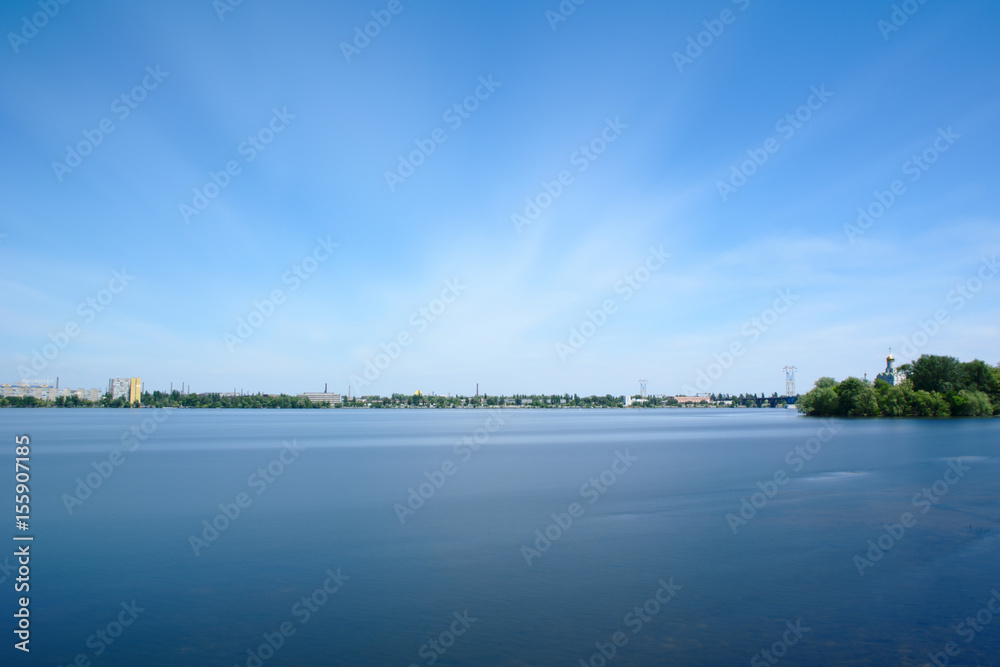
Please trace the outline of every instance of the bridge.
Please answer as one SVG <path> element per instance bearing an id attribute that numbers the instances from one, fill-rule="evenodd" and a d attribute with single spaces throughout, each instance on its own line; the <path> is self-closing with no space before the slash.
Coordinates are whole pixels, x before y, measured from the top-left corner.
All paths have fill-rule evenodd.
<path id="1" fill-rule="evenodd" d="M 791 396 L 753 397 L 757 407 L 761 407 L 766 404 L 773 409 L 779 403 L 783 401 L 786 405 L 794 405 L 799 397 L 798 395 Z"/>

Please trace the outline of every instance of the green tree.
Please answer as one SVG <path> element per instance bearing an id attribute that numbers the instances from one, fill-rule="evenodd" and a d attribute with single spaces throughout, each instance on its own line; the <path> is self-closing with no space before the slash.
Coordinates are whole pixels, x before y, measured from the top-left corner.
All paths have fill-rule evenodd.
<path id="1" fill-rule="evenodd" d="M 932 355 L 922 355 L 909 369 L 908 378 L 914 389 L 945 394 L 965 388 L 965 370 L 962 364 L 956 357 Z"/>
<path id="2" fill-rule="evenodd" d="M 1000 368 L 991 366 L 980 360 L 962 363 L 962 367 L 965 377 L 965 385 L 963 389 L 981 392 L 987 396 L 995 413 L 1000 414 Z"/>
<path id="3" fill-rule="evenodd" d="M 815 381 L 814 388 L 835 388 L 838 384 L 836 380 L 831 377 L 822 377 Z"/>
<path id="4" fill-rule="evenodd" d="M 901 385 L 893 386 L 888 388 L 882 408 L 882 414 L 894 417 L 901 417 L 910 415 L 913 390 L 911 386 L 906 382 Z"/>
<path id="5" fill-rule="evenodd" d="M 971 416 L 975 417 L 984 416 L 988 416 L 993 414 L 993 407 L 988 396 L 984 392 L 973 390 L 963 389 L 956 397 L 952 404 L 952 414 L 964 416 Z"/>
<path id="6" fill-rule="evenodd" d="M 964 378 L 964 386 L 961 388 L 974 390 L 989 394 L 995 393 L 1000 388 L 1000 384 L 993 368 L 986 363 L 980 360 L 974 360 L 970 362 L 965 362 L 961 364 L 962 373 Z"/>
<path id="7" fill-rule="evenodd" d="M 849 377 L 840 383 L 837 390 L 839 407 L 839 414 L 850 416 L 876 416 L 880 414 L 875 390 L 868 384 L 862 380 L 855 377 Z"/>
<path id="8" fill-rule="evenodd" d="M 935 403 L 934 398 L 928 391 L 920 389 L 913 392 L 910 404 L 910 411 L 913 416 L 934 416 L 934 407 Z"/>
<path id="9" fill-rule="evenodd" d="M 839 412 L 839 400 L 836 392 L 832 387 L 826 386 L 812 389 L 799 399 L 797 403 L 800 411 L 804 414 L 814 416 L 836 416 Z"/>
<path id="10" fill-rule="evenodd" d="M 932 392 L 931 396 L 933 403 L 933 408 L 934 412 L 933 416 L 938 417 L 947 417 L 951 416 L 951 406 L 945 396 L 937 392 Z"/>

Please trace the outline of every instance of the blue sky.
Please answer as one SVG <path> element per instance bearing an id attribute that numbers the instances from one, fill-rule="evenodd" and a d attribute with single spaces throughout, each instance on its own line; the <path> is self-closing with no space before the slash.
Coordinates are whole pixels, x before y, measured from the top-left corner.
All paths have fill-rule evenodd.
<path id="1" fill-rule="evenodd" d="M 71 2 L 61 5 L 16 0 L 2 5 L 0 140 L 3 382 L 59 376 L 63 387 L 106 387 L 108 377 L 140 375 L 149 389 L 190 383 L 192 390 L 301 391 L 404 392 L 483 393 L 627 393 L 647 378 L 650 392 L 672 394 L 695 388 L 731 393 L 784 391 L 783 366 L 796 365 L 800 391 L 820 377 L 878 372 L 890 345 L 900 362 L 924 352 L 997 361 L 999 278 L 989 262 L 1000 249 L 998 198 L 1000 6 L 984 1 L 907 3 L 894 18 L 893 2 L 585 2 L 558 22 L 559 2 L 278 2 L 247 0 L 225 12 L 223 2 Z M 855 229 L 859 206 L 878 213 L 881 192 L 885 211 Z M 417 167 L 396 172 L 414 150 Z"/>

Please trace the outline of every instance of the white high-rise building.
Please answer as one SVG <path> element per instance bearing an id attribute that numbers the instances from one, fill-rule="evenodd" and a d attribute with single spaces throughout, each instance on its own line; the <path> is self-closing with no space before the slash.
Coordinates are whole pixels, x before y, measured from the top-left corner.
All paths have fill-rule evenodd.
<path id="1" fill-rule="evenodd" d="M 109 382 L 108 392 L 111 396 L 112 400 L 122 397 L 128 398 L 130 391 L 130 378 L 111 378 Z"/>

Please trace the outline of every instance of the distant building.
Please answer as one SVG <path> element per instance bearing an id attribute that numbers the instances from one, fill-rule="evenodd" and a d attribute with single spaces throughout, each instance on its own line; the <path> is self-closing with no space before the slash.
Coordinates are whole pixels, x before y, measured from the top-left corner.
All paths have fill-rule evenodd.
<path id="1" fill-rule="evenodd" d="M 325 403 L 331 405 L 336 404 L 340 404 L 343 402 L 343 398 L 339 393 L 319 392 L 306 392 L 304 393 L 300 393 L 299 396 L 308 398 L 312 403 Z"/>
<path id="2" fill-rule="evenodd" d="M 47 401 L 54 400 L 57 395 L 57 389 L 48 381 L 36 381 L 32 382 L 23 382 L 16 384 L 3 384 L 0 388 L 0 393 L 4 397 L 33 397 L 39 400 Z"/>
<path id="3" fill-rule="evenodd" d="M 141 378 L 131 377 L 129 383 L 129 403 L 141 402 L 142 384 Z"/>
<path id="4" fill-rule="evenodd" d="M 14 384 L 6 383 L 0 385 L 0 397 L 33 397 L 37 400 L 46 401 L 53 401 L 59 397 L 68 398 L 75 396 L 80 399 L 99 403 L 104 393 L 97 388 L 87 389 L 80 388 L 76 389 L 58 388 L 58 381 L 55 387 L 48 381 L 34 381 Z"/>
<path id="5" fill-rule="evenodd" d="M 129 378 L 112 378 L 109 381 L 108 391 L 113 401 L 121 397 L 128 397 L 129 391 Z"/>
<path id="6" fill-rule="evenodd" d="M 16 384 L 7 383 L 0 385 L 0 397 L 32 397 L 44 401 L 53 401 L 59 397 L 67 398 L 75 396 L 82 400 L 86 400 L 99 403 L 103 393 L 98 389 L 77 389 L 59 388 L 46 381 L 36 381 L 34 382 L 23 382 Z"/>
<path id="7" fill-rule="evenodd" d="M 886 358 L 886 370 L 876 376 L 876 380 L 883 380 L 891 386 L 898 384 L 903 378 L 898 370 L 893 368 L 894 358 L 890 350 L 889 354 Z"/>
<path id="8" fill-rule="evenodd" d="M 92 388 L 87 390 L 81 389 L 72 390 L 82 399 L 88 400 L 95 403 L 100 401 L 103 395 L 100 389 Z"/>
<path id="9" fill-rule="evenodd" d="M 676 401 L 681 404 L 692 404 L 709 403 L 711 399 L 710 400 L 710 396 L 674 396 Z"/>
<path id="10" fill-rule="evenodd" d="M 100 402 L 103 395 L 100 389 L 93 388 L 89 389 L 80 388 L 76 389 L 63 388 L 57 391 L 57 396 L 61 396 L 65 398 L 70 398 L 74 396 L 81 400 L 84 400 L 94 402 Z"/>
<path id="11" fill-rule="evenodd" d="M 141 378 L 135 377 L 129 378 L 113 378 L 109 380 L 109 385 L 108 392 L 113 400 L 120 398 L 125 398 L 130 404 L 141 400 L 142 383 Z"/>

